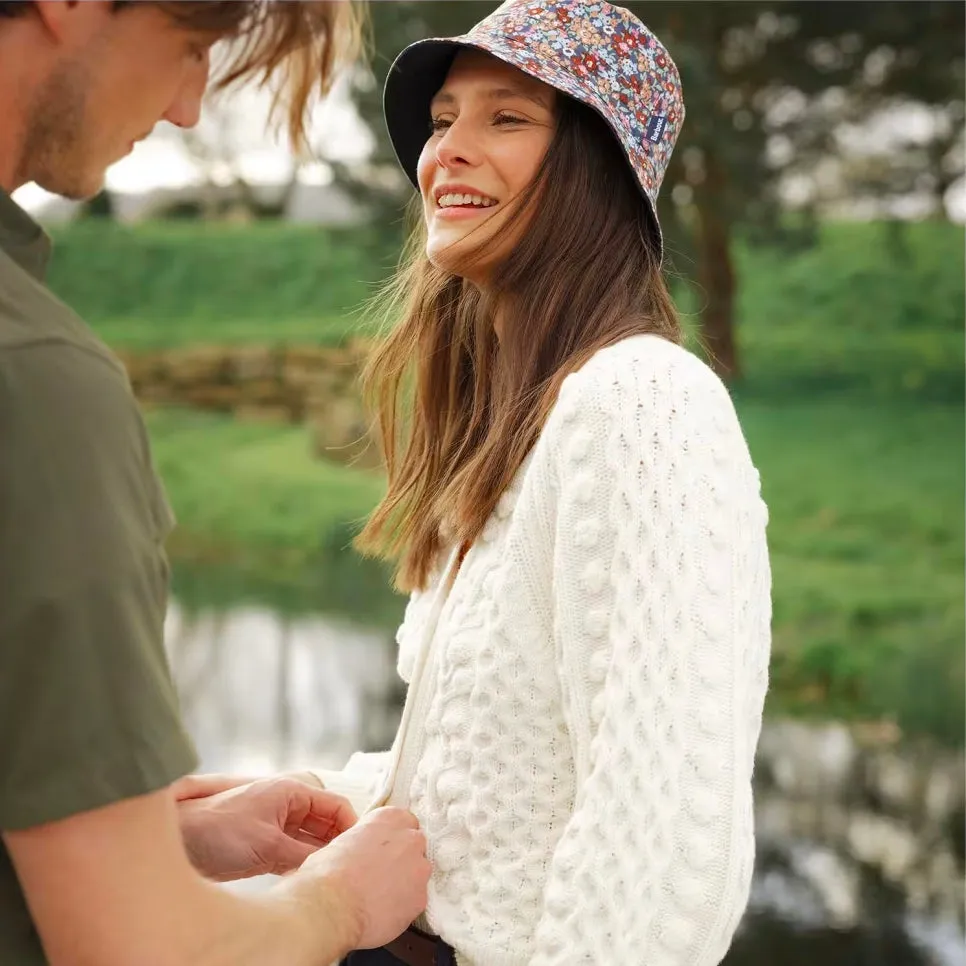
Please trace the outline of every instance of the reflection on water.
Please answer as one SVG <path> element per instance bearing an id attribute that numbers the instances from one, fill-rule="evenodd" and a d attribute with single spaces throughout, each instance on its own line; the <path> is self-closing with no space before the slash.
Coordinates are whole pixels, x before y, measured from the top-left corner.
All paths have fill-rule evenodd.
<path id="1" fill-rule="evenodd" d="M 311 767 L 339 767 L 353 751 L 388 748 L 399 714 L 390 702 L 398 690 L 391 636 L 383 632 L 369 632 L 326 617 L 283 619 L 266 609 L 252 608 L 189 615 L 174 605 L 168 615 L 165 638 L 186 721 L 197 746 L 204 770 L 259 774 Z"/>
<path id="2" fill-rule="evenodd" d="M 339 767 L 354 750 L 379 750 L 390 746 L 404 695 L 395 673 L 395 651 L 391 633 L 365 630 L 348 622 L 319 616 L 287 619 L 264 607 L 191 614 L 173 605 L 165 633 L 185 716 L 206 770 L 261 774 L 319 766 Z M 966 966 L 960 908 L 912 913 L 901 882 L 886 883 L 870 862 L 869 828 L 885 834 L 865 802 L 855 802 L 843 812 L 840 802 L 811 803 L 805 814 L 799 791 L 836 768 L 843 784 L 851 780 L 844 769 L 850 752 L 833 730 L 815 745 L 801 748 L 802 734 L 793 740 L 773 733 L 763 745 L 758 772 L 777 774 L 777 780 L 758 790 L 758 857 L 750 908 L 724 966 Z M 933 873 L 948 882 L 951 856 L 947 843 L 945 855 L 928 855 Z M 864 859 L 848 849 L 849 837 L 866 843 Z M 943 781 L 962 784 L 956 769 Z M 952 907 L 961 906 L 959 891 L 952 891 Z M 240 885 L 244 889 L 264 887 L 257 881 Z M 812 773 L 810 761 L 826 758 Z M 962 852 L 958 835 L 952 852 Z M 951 873 L 961 881 L 962 865 Z M 939 845 L 932 842 L 925 849 L 937 852 Z"/>

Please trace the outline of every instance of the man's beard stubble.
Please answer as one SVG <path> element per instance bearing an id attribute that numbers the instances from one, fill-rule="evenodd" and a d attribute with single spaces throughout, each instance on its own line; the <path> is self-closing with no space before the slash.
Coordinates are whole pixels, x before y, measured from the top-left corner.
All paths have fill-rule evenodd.
<path id="1" fill-rule="evenodd" d="M 86 123 L 89 71 L 75 61 L 64 65 L 50 77 L 40 90 L 28 115 L 28 126 L 24 152 L 24 165 L 28 178 L 47 191 L 69 199 L 82 200 L 91 197 L 102 188 L 104 171 L 95 172 L 90 169 L 87 146 L 96 142 L 98 132 L 90 130 Z"/>

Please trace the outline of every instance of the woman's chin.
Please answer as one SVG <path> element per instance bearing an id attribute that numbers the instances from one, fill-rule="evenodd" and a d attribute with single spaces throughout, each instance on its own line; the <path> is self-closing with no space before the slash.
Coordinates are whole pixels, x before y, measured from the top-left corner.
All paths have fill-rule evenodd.
<path id="1" fill-rule="evenodd" d="M 465 278 L 472 281 L 483 274 L 484 263 L 487 259 L 474 251 L 478 246 L 477 242 L 445 240 L 435 241 L 431 238 L 426 248 L 427 259 L 438 271 Z"/>

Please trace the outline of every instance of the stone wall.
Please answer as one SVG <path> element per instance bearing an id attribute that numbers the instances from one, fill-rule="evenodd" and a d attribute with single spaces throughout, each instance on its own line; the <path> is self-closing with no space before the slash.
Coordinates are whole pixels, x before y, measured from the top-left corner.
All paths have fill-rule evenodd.
<path id="1" fill-rule="evenodd" d="M 137 398 L 145 405 L 179 405 L 232 414 L 240 419 L 254 419 L 308 425 L 314 449 L 318 456 L 372 468 L 379 465 L 378 450 L 371 442 L 358 387 L 358 377 L 368 349 L 365 341 L 353 341 L 343 347 L 295 346 L 202 346 L 150 351 L 122 351 L 118 353 L 127 369 Z"/>

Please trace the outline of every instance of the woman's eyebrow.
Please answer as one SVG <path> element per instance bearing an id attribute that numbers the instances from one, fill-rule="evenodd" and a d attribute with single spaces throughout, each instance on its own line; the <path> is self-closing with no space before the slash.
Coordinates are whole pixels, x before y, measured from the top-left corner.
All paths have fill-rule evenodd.
<path id="1" fill-rule="evenodd" d="M 484 92 L 483 96 L 489 100 L 505 99 L 509 97 L 529 100 L 544 109 L 549 110 L 551 106 L 539 94 L 531 93 L 522 88 L 499 87 L 490 89 Z M 454 94 L 443 91 L 436 95 L 431 103 L 431 107 L 456 104 L 457 99 Z"/>

